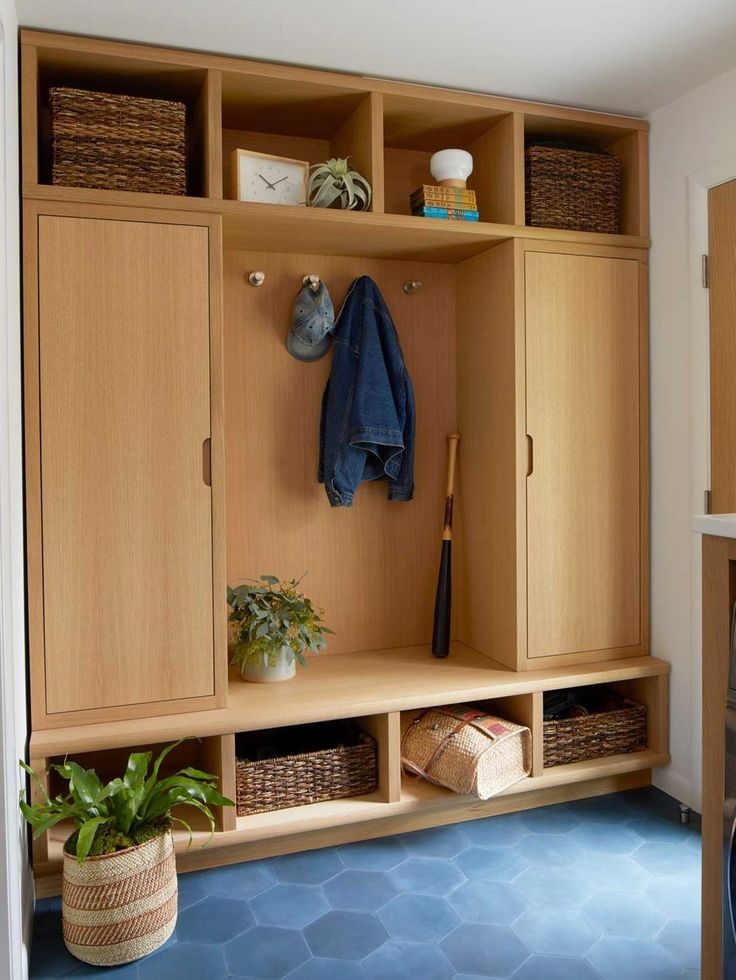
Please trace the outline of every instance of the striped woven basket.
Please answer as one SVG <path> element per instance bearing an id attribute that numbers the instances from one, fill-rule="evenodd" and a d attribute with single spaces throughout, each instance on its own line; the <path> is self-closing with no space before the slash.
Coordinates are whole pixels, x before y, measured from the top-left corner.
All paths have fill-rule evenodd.
<path id="1" fill-rule="evenodd" d="M 131 962 L 158 949 L 173 934 L 177 917 L 177 879 L 172 834 L 167 832 L 142 844 L 115 853 L 88 858 L 80 866 L 76 857 L 64 851 L 62 899 L 63 934 L 67 949 L 82 962 L 98 966 L 113 966 Z"/>

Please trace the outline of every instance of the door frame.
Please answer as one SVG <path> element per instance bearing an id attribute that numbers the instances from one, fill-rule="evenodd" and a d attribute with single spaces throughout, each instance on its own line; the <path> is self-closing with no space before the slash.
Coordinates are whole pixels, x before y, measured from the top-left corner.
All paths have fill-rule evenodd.
<path id="1" fill-rule="evenodd" d="M 709 292 L 702 285 L 702 256 L 708 254 L 708 192 L 712 188 L 736 179 L 736 155 L 731 155 L 689 176 L 688 181 L 689 256 L 690 382 L 691 464 L 691 509 L 693 515 L 702 515 L 705 509 L 705 491 L 710 490 L 710 397 Z M 692 702 L 693 776 L 701 771 L 702 741 L 702 552 L 701 536 L 693 533 L 691 548 L 692 627 L 693 671 L 691 680 Z M 693 804 L 699 808 L 701 800 L 701 786 L 692 781 Z"/>

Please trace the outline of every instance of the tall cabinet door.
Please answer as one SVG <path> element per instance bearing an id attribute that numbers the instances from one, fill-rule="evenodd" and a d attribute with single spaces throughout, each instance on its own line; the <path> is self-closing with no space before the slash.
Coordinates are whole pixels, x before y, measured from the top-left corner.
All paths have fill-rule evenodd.
<path id="1" fill-rule="evenodd" d="M 213 562 L 213 505 L 209 465 L 211 428 L 210 227 L 203 225 L 46 214 L 37 215 L 38 275 L 38 410 L 40 446 L 40 544 L 43 586 L 43 703 L 47 719 L 97 709 L 119 709 L 111 717 L 152 713 L 163 703 L 210 707 L 216 702 L 217 629 L 213 590 L 217 562 Z"/>
<path id="2" fill-rule="evenodd" d="M 527 547 L 527 654 L 529 658 L 586 654 L 597 656 L 643 652 L 642 604 L 645 477 L 642 462 L 645 425 L 642 390 L 640 263 L 636 258 L 539 250 L 525 253 L 526 337 L 526 426 L 530 448 L 530 470 L 526 483 Z"/>

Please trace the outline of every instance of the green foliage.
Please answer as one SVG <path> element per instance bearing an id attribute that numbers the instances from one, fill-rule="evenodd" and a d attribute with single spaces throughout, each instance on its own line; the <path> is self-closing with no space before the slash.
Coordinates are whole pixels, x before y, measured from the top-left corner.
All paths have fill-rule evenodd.
<path id="1" fill-rule="evenodd" d="M 350 168 L 349 158 L 332 158 L 324 163 L 312 165 L 308 188 L 308 201 L 310 206 L 328 208 L 337 201 L 343 209 L 367 210 L 371 200 L 371 188 L 369 182 L 358 172 Z"/>
<path id="2" fill-rule="evenodd" d="M 210 806 L 233 806 L 233 802 L 220 794 L 216 787 L 217 777 L 188 766 L 168 778 L 158 778 L 161 765 L 170 752 L 185 739 L 166 747 L 155 760 L 149 774 L 152 752 L 130 754 L 124 775 L 103 785 L 93 769 L 85 770 L 75 762 L 67 760 L 51 767 L 68 783 L 68 793 L 51 798 L 35 772 L 24 763 L 19 763 L 41 791 L 42 801 L 29 806 L 21 793 L 20 809 L 34 829 L 34 837 L 38 837 L 61 821 L 72 820 L 77 828 L 73 841 L 74 852 L 81 864 L 90 853 L 107 853 L 132 845 L 124 842 L 151 838 L 150 829 L 162 834 L 175 819 L 189 830 L 191 843 L 191 829 L 185 821 L 171 816 L 171 808 L 178 805 L 189 806 L 204 814 L 213 834 L 215 825 Z M 95 841 L 101 828 L 110 847 L 110 851 L 101 851 Z"/>
<path id="3" fill-rule="evenodd" d="M 316 611 L 311 600 L 297 589 L 301 579 L 281 582 L 275 575 L 262 575 L 259 580 L 227 590 L 227 601 L 231 608 L 229 620 L 232 625 L 232 640 L 235 652 L 231 662 L 240 666 L 242 673 L 247 663 L 260 661 L 275 666 L 280 649 L 286 647 L 302 666 L 306 665 L 304 653 L 308 650 L 316 653 L 326 645 L 325 634 L 333 634 L 322 622 L 323 610 Z"/>

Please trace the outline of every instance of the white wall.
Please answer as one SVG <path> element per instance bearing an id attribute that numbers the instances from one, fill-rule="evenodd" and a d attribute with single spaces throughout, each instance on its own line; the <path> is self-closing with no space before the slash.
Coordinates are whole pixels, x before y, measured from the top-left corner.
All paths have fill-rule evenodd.
<path id="1" fill-rule="evenodd" d="M 17 801 L 22 784 L 16 760 L 25 755 L 26 725 L 21 414 L 18 163 L 17 19 L 13 0 L 0 0 L 0 213 L 0 779 L 0 977 L 21 980 L 27 976 L 27 948 L 32 906 L 32 885 L 26 852 L 26 831 L 20 819 Z"/>
<path id="2" fill-rule="evenodd" d="M 652 653 L 672 662 L 671 735 L 672 765 L 654 778 L 660 788 L 699 808 L 701 771 L 700 754 L 700 539 L 691 533 L 692 514 L 703 510 L 705 429 L 702 408 L 707 389 L 698 359 L 703 339 L 691 336 L 691 291 L 702 288 L 695 282 L 689 249 L 688 178 L 717 165 L 736 154 L 736 70 L 730 71 L 654 112 L 650 118 L 652 250 L 650 260 L 651 310 L 652 579 Z"/>

